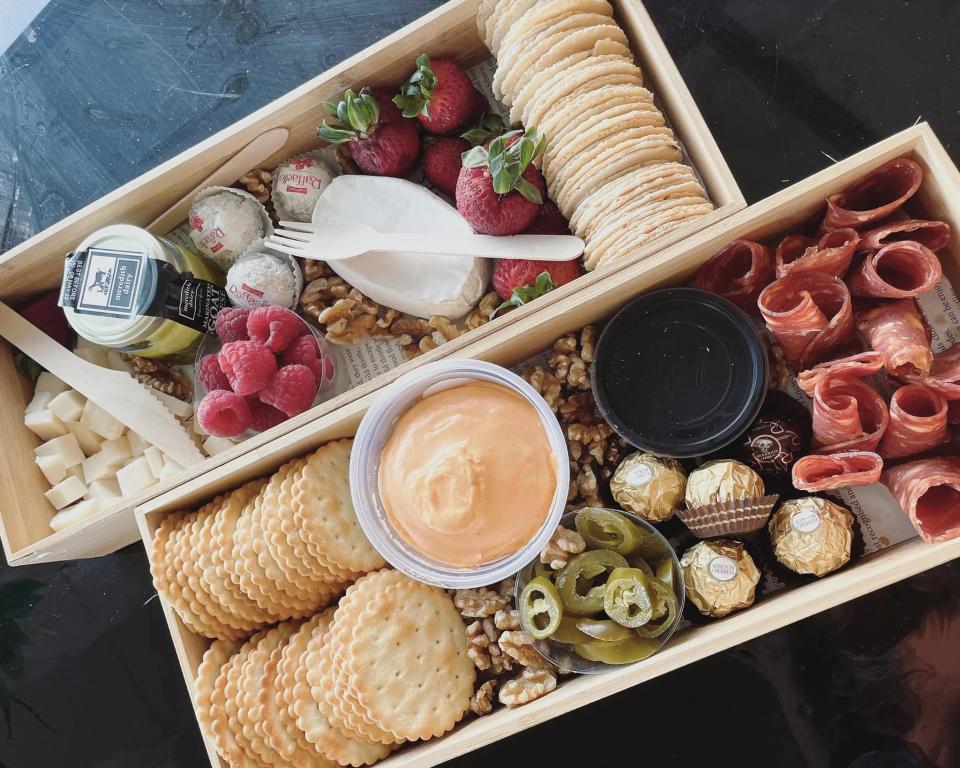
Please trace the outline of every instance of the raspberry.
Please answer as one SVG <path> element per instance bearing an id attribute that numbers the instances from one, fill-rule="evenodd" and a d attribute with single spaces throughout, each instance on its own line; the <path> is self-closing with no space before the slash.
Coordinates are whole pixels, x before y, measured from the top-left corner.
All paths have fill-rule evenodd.
<path id="1" fill-rule="evenodd" d="M 288 309 L 276 306 L 268 306 L 254 309 L 247 318 L 247 331 L 250 339 L 264 343 L 273 354 L 280 354 L 285 350 L 292 340 L 300 335 L 305 325 L 304 321 L 295 313 Z"/>
<path id="2" fill-rule="evenodd" d="M 318 382 L 323 378 L 323 363 L 318 343 L 314 337 L 310 335 L 296 338 L 281 356 L 280 361 L 280 366 L 295 365 L 302 365 L 310 368 Z"/>
<path id="3" fill-rule="evenodd" d="M 198 378 L 208 391 L 219 390 L 232 391 L 230 383 L 220 366 L 217 354 L 209 354 L 201 358 L 196 368 L 196 373 Z"/>
<path id="4" fill-rule="evenodd" d="M 235 437 L 244 432 L 251 424 L 251 412 L 247 401 L 242 397 L 232 392 L 224 390 L 212 390 L 202 400 L 197 411 L 197 417 L 202 428 L 212 435 L 223 437 Z"/>
<path id="5" fill-rule="evenodd" d="M 275 407 L 290 417 L 294 416 L 305 411 L 312 405 L 318 390 L 317 381 L 309 367 L 295 364 L 284 367 L 277 371 L 266 386 L 260 392 L 260 400 L 264 403 Z"/>
<path id="6" fill-rule="evenodd" d="M 260 391 L 270 380 L 276 370 L 276 360 L 269 349 L 258 341 L 238 341 L 225 344 L 219 353 L 218 361 L 234 392 L 243 397 Z"/>
<path id="7" fill-rule="evenodd" d="M 218 312 L 215 322 L 215 332 L 222 342 L 226 343 L 236 341 L 246 340 L 250 338 L 247 332 L 247 318 L 251 311 L 247 308 L 235 308 L 225 307 Z"/>
<path id="8" fill-rule="evenodd" d="M 260 401 L 257 395 L 252 395 L 245 398 L 251 413 L 251 428 L 259 432 L 262 432 L 285 421 L 287 417 L 284 413 L 269 405 Z"/>

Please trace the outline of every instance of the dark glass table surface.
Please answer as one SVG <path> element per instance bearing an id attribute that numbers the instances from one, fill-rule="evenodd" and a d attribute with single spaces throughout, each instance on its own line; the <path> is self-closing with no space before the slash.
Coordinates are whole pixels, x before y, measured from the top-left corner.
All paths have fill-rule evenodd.
<path id="1" fill-rule="evenodd" d="M 5 250 L 440 4 L 422 0 L 52 0 L 0 56 L 0 252 Z M 670 674 L 453 761 L 456 766 L 611 763 L 651 766 L 735 765 L 762 768 L 805 766 L 960 766 L 960 565 L 954 562 Z M 648 0 L 647 7 L 747 197 L 751 203 L 921 119 L 930 122 L 953 157 L 960 162 L 960 2 L 956 0 Z M 0 768 L 92 767 L 109 768 L 204 766 L 206 758 L 140 544 L 100 559 L 0 570 Z M 0 28 L 9 23 L 17 0 L 0 1 Z"/>

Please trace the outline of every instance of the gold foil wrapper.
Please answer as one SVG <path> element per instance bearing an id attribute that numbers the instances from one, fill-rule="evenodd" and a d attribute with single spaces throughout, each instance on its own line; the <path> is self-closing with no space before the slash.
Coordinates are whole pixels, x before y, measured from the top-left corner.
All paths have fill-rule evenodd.
<path id="1" fill-rule="evenodd" d="M 757 585 L 760 579 L 760 573 L 752 558 L 741 543 L 730 539 L 717 539 L 698 543 L 686 551 L 681 558 L 681 564 L 687 596 L 704 615 L 718 618 L 753 604 Z"/>
<path id="2" fill-rule="evenodd" d="M 686 473 L 681 465 L 673 459 L 662 458 L 646 453 L 632 453 L 620 463 L 610 481 L 610 487 L 614 500 L 624 509 L 634 513 L 652 522 L 662 522 L 670 519 L 684 497 L 687 479 Z"/>
<path id="3" fill-rule="evenodd" d="M 759 474 L 743 463 L 733 460 L 716 460 L 707 463 L 691 472 L 687 481 L 685 500 L 688 507 L 692 509 L 709 505 L 763 497 L 765 493 L 765 486 Z"/>
<path id="4" fill-rule="evenodd" d="M 853 517 L 848 510 L 822 497 L 806 497 L 783 502 L 771 519 L 768 527 L 775 556 L 785 566 L 796 573 L 822 576 L 844 565 L 849 561 L 851 552 Z"/>

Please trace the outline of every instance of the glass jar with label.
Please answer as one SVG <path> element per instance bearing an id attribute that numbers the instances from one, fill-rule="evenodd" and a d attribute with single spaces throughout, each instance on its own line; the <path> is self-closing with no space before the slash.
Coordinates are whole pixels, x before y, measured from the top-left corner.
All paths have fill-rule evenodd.
<path id="1" fill-rule="evenodd" d="M 70 324 L 78 335 L 96 344 L 138 356 L 189 362 L 205 332 L 212 330 L 217 311 L 228 304 L 222 272 L 194 253 L 133 225 L 111 225 L 96 231 L 85 239 L 66 257 L 60 303 Z"/>

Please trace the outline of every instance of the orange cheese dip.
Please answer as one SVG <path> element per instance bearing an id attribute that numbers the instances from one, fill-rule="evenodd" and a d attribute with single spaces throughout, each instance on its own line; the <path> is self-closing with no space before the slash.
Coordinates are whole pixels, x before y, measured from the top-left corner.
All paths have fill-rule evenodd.
<path id="1" fill-rule="evenodd" d="M 469 567 L 487 563 L 515 553 L 530 541 L 546 520 L 556 489 L 556 460 L 536 408 L 520 395 L 499 384 L 478 381 L 452 387 L 424 397 L 399 418 L 383 450 L 378 475 L 379 491 L 388 519 L 402 539 L 421 555 L 453 567 Z"/>

